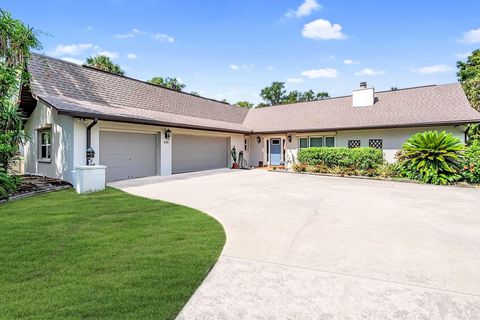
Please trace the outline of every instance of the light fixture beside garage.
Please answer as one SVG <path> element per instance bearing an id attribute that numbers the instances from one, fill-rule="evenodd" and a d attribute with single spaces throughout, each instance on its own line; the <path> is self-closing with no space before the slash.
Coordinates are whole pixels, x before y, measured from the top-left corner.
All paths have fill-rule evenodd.
<path id="1" fill-rule="evenodd" d="M 258 135 L 256 141 L 257 139 L 257 143 L 260 143 L 261 141 L 260 135 L 259 137 Z"/>
<path id="2" fill-rule="evenodd" d="M 287 138 L 289 143 L 293 142 L 292 141 L 292 137 L 291 134 L 288 134 Z"/>
<path id="3" fill-rule="evenodd" d="M 170 140 L 171 134 L 171 130 L 169 129 L 168 128 L 165 132 L 165 138 L 166 140 Z"/>

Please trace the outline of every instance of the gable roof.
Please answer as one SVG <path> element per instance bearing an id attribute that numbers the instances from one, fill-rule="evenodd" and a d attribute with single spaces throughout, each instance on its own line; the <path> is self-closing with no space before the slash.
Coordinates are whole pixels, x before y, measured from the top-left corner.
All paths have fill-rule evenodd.
<path id="1" fill-rule="evenodd" d="M 443 85 L 435 85 L 380 92 L 375 92 L 375 102 L 373 106 L 363 107 L 352 107 L 352 96 L 343 97 L 254 109 L 249 112 L 245 120 L 244 124 L 255 132 L 281 132 L 322 131 L 356 129 L 424 126 L 446 124 L 461 124 L 475 122 L 480 122 L 480 113 L 471 107 L 460 83 Z"/>
<path id="2" fill-rule="evenodd" d="M 376 92 L 375 105 L 368 107 L 352 107 L 352 97 L 348 96 L 307 102 L 252 109 L 248 109 L 230 105 L 226 103 L 169 89 L 127 77 L 113 74 L 92 68 L 37 54 L 33 54 L 28 64 L 28 70 L 32 75 L 30 88 L 32 95 L 57 109 L 59 113 L 79 117 L 126 122 L 231 132 L 248 133 L 325 131 L 372 128 L 407 127 L 480 122 L 480 113 L 471 107 L 460 84 L 434 85 L 390 91 Z"/>
<path id="3" fill-rule="evenodd" d="M 222 102 L 177 91 L 127 77 L 122 76 L 38 54 L 33 54 L 28 63 L 28 70 L 31 74 L 31 90 L 34 97 L 40 98 L 55 108 L 62 114 L 87 117 L 96 117 L 100 119 L 166 125 L 179 125 L 183 127 L 212 129 L 230 131 L 249 132 L 248 128 L 244 127 L 243 123 L 248 110 Z"/>

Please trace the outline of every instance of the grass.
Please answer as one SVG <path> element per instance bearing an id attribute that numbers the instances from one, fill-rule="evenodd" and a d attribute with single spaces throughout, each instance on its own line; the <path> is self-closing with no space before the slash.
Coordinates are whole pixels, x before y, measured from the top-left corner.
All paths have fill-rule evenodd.
<path id="1" fill-rule="evenodd" d="M 77 195 L 70 189 L 21 200 L 0 206 L 0 319 L 173 319 L 178 313 L 215 263 L 225 242 L 225 236 L 222 226 L 212 218 L 196 210 L 166 202 L 144 199 L 110 188 L 102 192 L 85 195 Z"/>

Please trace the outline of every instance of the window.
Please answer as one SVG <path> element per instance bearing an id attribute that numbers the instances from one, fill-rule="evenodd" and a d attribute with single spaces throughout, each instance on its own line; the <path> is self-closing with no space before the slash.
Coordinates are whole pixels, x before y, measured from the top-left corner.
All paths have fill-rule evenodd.
<path id="1" fill-rule="evenodd" d="M 49 128 L 47 129 L 43 129 L 38 131 L 38 156 L 39 160 L 48 160 L 48 162 L 51 158 L 51 129 Z"/>
<path id="2" fill-rule="evenodd" d="M 309 138 L 304 137 L 300 138 L 300 148 L 308 148 L 308 139 Z"/>
<path id="3" fill-rule="evenodd" d="M 331 136 L 326 137 L 322 136 L 313 136 L 309 137 L 300 137 L 299 140 L 299 148 L 318 147 L 335 147 L 335 137 Z"/>
<path id="4" fill-rule="evenodd" d="M 335 137 L 325 137 L 325 146 L 328 147 L 335 147 Z"/>
<path id="5" fill-rule="evenodd" d="M 272 139 L 271 142 L 272 145 L 279 145 L 280 143 L 280 139 Z"/>
<path id="6" fill-rule="evenodd" d="M 369 147 L 380 149 L 384 148 L 383 147 L 383 140 L 381 139 L 369 139 Z"/>
<path id="7" fill-rule="evenodd" d="M 359 140 L 348 140 L 348 148 L 356 148 L 361 147 L 361 141 Z"/>
<path id="8" fill-rule="evenodd" d="M 323 137 L 310 137 L 310 147 L 323 147 Z"/>
<path id="9" fill-rule="evenodd" d="M 248 138 L 245 138 L 244 141 L 244 150 L 247 151 L 248 151 L 249 144 L 248 141 L 249 141 Z"/>

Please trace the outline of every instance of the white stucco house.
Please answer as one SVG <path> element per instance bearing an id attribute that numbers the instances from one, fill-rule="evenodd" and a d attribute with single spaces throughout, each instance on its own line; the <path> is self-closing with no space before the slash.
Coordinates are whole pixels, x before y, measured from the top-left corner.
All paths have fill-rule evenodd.
<path id="1" fill-rule="evenodd" d="M 292 104 L 253 109 L 242 108 L 218 101 L 172 90 L 127 77 L 121 76 L 34 53 L 28 65 L 31 75 L 30 86 L 22 89 L 20 108 L 26 120 L 26 134 L 31 138 L 24 147 L 25 172 L 60 178 L 72 183 L 77 179 L 77 168 L 87 165 L 86 149 L 90 146 L 95 152 L 92 163 L 106 166 L 106 182 L 155 175 L 166 175 L 232 166 L 229 150 L 235 146 L 251 166 L 289 164 L 293 163 L 300 148 L 311 146 L 374 147 L 383 149 L 387 161 L 394 161 L 394 155 L 408 137 L 417 132 L 428 130 L 447 130 L 464 141 L 466 124 L 480 121 L 480 114 L 472 108 L 459 84 L 433 85 L 391 91 L 377 92 L 364 84 L 349 96 Z"/>

